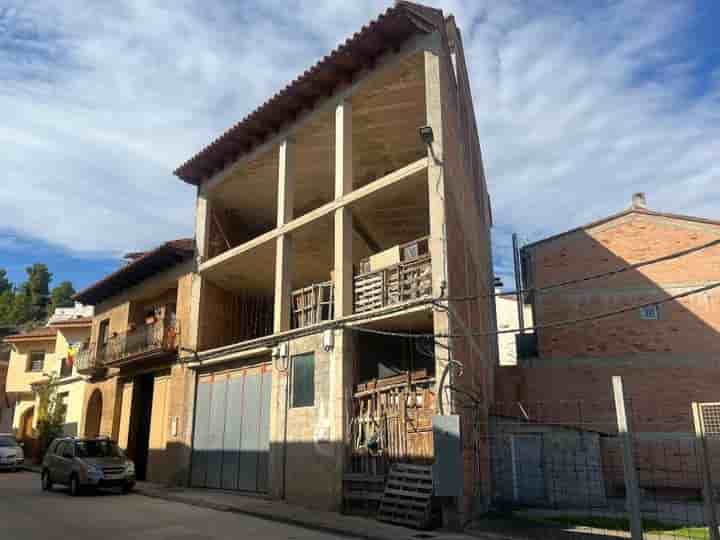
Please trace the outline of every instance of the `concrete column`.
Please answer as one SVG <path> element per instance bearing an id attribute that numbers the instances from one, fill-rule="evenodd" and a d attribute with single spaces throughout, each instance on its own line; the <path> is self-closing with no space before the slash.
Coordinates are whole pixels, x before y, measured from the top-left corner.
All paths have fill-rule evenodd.
<path id="1" fill-rule="evenodd" d="M 290 235 L 284 234 L 277 238 L 276 245 L 275 280 L 274 319 L 274 333 L 290 330 L 291 272 L 292 239 Z M 293 162 L 293 142 L 286 140 L 280 144 L 278 159 L 278 197 L 277 226 L 281 227 L 291 220 L 293 216 L 293 196 L 294 184 L 292 176 Z"/>
<path id="2" fill-rule="evenodd" d="M 430 236 L 429 245 L 431 256 L 433 298 L 440 298 L 447 295 L 447 283 L 445 193 L 443 157 L 443 134 L 441 71 L 441 58 L 436 50 L 425 50 L 425 62 L 426 114 L 428 125 L 433 128 L 434 141 L 428 149 L 428 181 Z M 446 339 L 437 339 L 439 345 L 435 345 L 436 379 L 438 383 L 447 363 L 448 353 L 446 347 L 450 341 Z M 445 310 L 433 309 L 434 333 L 449 333 L 449 317 Z M 450 407 L 444 401 L 446 414 Z"/>
<path id="3" fill-rule="evenodd" d="M 198 188 L 196 204 L 195 239 L 196 244 L 195 259 L 195 272 L 203 261 L 207 260 L 209 239 L 211 208 L 211 203 L 206 185 L 202 183 Z M 187 334 L 188 342 L 184 346 L 191 349 L 197 349 L 201 347 L 201 320 L 202 278 L 199 274 L 193 273 L 190 296 L 190 311 L 189 328 Z"/>
<path id="4" fill-rule="evenodd" d="M 352 213 L 348 207 L 336 209 L 334 217 L 334 270 L 335 300 L 334 304 L 335 318 L 341 317 L 352 314 L 353 310 L 352 225 Z M 335 198 L 338 199 L 351 192 L 353 188 L 352 135 L 352 111 L 351 104 L 346 100 L 336 106 L 335 131 Z"/>

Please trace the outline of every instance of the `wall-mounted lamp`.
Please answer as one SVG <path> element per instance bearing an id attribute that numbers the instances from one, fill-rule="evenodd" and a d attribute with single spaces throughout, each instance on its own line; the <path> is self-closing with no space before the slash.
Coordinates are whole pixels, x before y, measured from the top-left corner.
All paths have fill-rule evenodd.
<path id="1" fill-rule="evenodd" d="M 427 146 L 431 145 L 434 141 L 434 135 L 432 127 L 428 125 L 419 128 L 419 133 L 422 140 Z"/>

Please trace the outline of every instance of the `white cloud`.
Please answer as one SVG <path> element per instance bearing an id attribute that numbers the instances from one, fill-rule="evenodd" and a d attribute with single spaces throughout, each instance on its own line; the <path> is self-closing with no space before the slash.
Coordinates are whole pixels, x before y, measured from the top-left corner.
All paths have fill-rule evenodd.
<path id="1" fill-rule="evenodd" d="M 0 145 L 0 166 L 5 174 L 0 201 L 0 227 L 88 254 L 115 253 L 148 246 L 169 238 L 191 233 L 194 190 L 170 175 L 173 169 L 389 5 L 388 1 L 250 2 L 179 2 L 127 1 L 121 6 L 80 0 L 12 2 L 0 11 Z M 714 217 L 720 196 L 714 182 L 720 174 L 716 156 L 720 154 L 720 71 L 716 70 L 700 94 L 695 86 L 699 66 L 684 48 L 692 21 L 691 4 L 650 0 L 562 3 L 454 1 L 434 3 L 453 13 L 463 31 L 495 220 L 496 260 L 507 273 L 507 235 L 512 229 L 533 240 L 625 208 L 633 191 L 647 191 L 651 208 Z"/>

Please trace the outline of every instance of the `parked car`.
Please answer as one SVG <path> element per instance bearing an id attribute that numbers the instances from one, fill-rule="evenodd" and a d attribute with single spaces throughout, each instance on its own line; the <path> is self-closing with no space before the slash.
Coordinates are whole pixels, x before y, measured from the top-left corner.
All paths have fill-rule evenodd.
<path id="1" fill-rule="evenodd" d="M 54 484 L 68 485 L 71 495 L 77 495 L 85 488 L 120 488 L 126 493 L 132 490 L 136 480 L 134 463 L 126 457 L 116 443 L 106 438 L 87 438 L 83 439 L 70 437 L 57 439 L 51 443 L 43 459 L 41 479 L 43 490 L 51 490 Z"/>
<path id="2" fill-rule="evenodd" d="M 24 463 L 24 452 L 20 442 L 18 443 L 13 434 L 4 434 L 0 433 L 0 469 L 8 469 L 14 471 L 21 465 Z"/>

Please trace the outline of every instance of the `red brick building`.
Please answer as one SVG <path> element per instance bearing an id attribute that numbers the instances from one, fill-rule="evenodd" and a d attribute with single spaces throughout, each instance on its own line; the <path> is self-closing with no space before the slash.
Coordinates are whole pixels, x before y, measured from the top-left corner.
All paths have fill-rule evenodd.
<path id="1" fill-rule="evenodd" d="M 720 401 L 720 288 L 642 309 L 634 309 L 619 315 L 537 331 L 538 355 L 514 367 L 500 368 L 497 373 L 496 398 L 504 406 L 523 405 L 552 420 L 578 419 L 599 429 L 613 430 L 615 421 L 612 399 L 611 376 L 623 375 L 626 395 L 630 397 L 637 430 L 649 431 L 691 431 L 690 405 L 691 401 Z M 542 288 L 553 284 L 613 270 L 701 246 L 720 238 L 720 222 L 695 217 L 675 215 L 649 210 L 642 194 L 637 194 L 628 210 L 526 246 L 522 249 L 523 271 L 526 288 Z M 685 255 L 599 279 L 585 281 L 530 294 L 535 324 L 541 326 L 556 322 L 584 318 L 663 299 L 720 281 L 720 244 Z"/>

